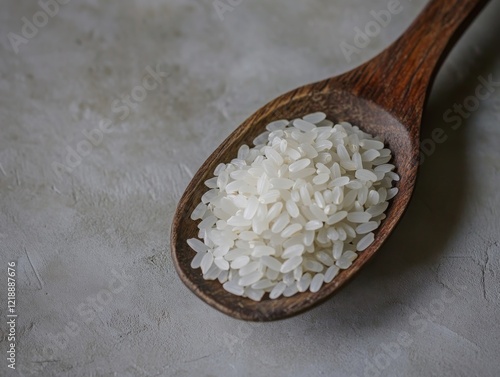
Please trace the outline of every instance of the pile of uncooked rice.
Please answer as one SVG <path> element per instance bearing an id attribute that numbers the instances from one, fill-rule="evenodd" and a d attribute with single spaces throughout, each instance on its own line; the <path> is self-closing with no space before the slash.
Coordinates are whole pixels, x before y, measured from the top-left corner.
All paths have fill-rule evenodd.
<path id="1" fill-rule="evenodd" d="M 191 263 L 192 268 L 200 268 L 206 280 L 218 279 L 226 291 L 258 301 L 268 292 L 271 299 L 306 291 L 317 292 L 323 284 L 331 282 L 341 269 L 348 269 L 359 253 L 372 244 L 375 231 L 385 217 L 388 202 L 399 190 L 391 185 L 400 178 L 394 171 L 395 165 L 389 164 L 391 152 L 379 138 L 375 138 L 346 122 L 336 124 L 326 119 L 325 113 L 317 112 L 292 121 L 278 120 L 267 125 L 267 130 L 255 139 L 253 149 L 244 144 L 230 163 L 217 165 L 213 177 L 205 182 L 208 189 L 190 217 L 194 220 L 200 219 L 198 238 L 188 239 L 188 245 L 197 252 Z"/>

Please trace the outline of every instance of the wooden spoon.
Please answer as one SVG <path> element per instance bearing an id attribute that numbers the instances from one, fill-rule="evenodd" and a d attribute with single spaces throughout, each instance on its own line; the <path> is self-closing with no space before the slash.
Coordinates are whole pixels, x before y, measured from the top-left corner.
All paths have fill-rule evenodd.
<path id="1" fill-rule="evenodd" d="M 205 302 L 224 313 L 239 319 L 257 321 L 269 321 L 289 317 L 305 311 L 326 300 L 350 279 L 379 249 L 400 219 L 408 204 L 414 188 L 419 162 L 419 132 L 424 105 L 433 79 L 446 54 L 469 24 L 484 6 L 488 0 L 432 0 L 409 28 L 398 40 L 376 57 L 361 66 L 342 75 L 300 87 L 273 100 L 253 114 L 219 146 L 196 173 L 179 202 L 174 218 L 171 233 L 171 247 L 174 264 L 179 275 L 186 286 Z M 186 243 L 187 239 L 197 237 L 197 222 L 190 219 L 190 215 L 206 189 L 203 182 L 212 177 L 215 167 L 221 162 L 228 162 L 236 156 L 238 148 L 243 144 L 251 145 L 254 138 L 264 131 L 266 124 L 281 118 L 292 119 L 317 111 L 325 112 L 331 121 L 347 121 L 374 135 L 381 135 L 393 153 L 397 172 L 401 178 L 397 185 L 399 192 L 392 201 L 386 213 L 387 217 L 376 232 L 374 244 L 361 253 L 349 269 L 341 271 L 331 283 L 325 285 L 316 293 L 307 292 L 271 300 L 265 296 L 260 303 L 226 292 L 218 281 L 204 281 L 200 269 L 191 269 L 190 264 L 195 254 Z"/>

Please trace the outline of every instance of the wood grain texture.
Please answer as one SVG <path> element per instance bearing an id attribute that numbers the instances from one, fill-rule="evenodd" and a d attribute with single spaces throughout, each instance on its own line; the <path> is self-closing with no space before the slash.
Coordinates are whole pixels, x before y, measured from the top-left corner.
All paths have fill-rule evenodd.
<path id="1" fill-rule="evenodd" d="M 195 175 L 180 200 L 173 222 L 171 236 L 171 247 L 174 264 L 180 277 L 187 287 L 205 302 L 224 313 L 239 319 L 257 321 L 277 320 L 295 315 L 311 308 L 327 299 L 355 275 L 383 244 L 402 216 L 410 200 L 417 176 L 419 147 L 419 131 L 423 108 L 435 74 L 446 54 L 477 13 L 484 7 L 488 0 L 433 0 L 424 10 L 407 31 L 393 44 L 372 60 L 353 70 L 342 75 L 296 89 L 275 99 L 257 111 L 232 133 L 212 154 Z M 252 140 L 263 131 L 269 122 L 283 118 L 292 119 L 316 111 L 325 112 L 331 121 L 349 121 L 367 132 L 383 137 L 388 147 L 392 150 L 397 171 L 401 178 L 397 185 L 399 193 L 392 201 L 387 212 L 387 217 L 375 233 L 375 242 L 361 253 L 350 268 L 342 271 L 331 283 L 325 285 L 316 293 L 307 292 L 271 300 L 266 295 L 260 303 L 226 292 L 218 281 L 207 281 L 203 279 L 200 269 L 191 269 L 190 264 L 195 253 L 188 247 L 186 240 L 197 236 L 197 222 L 190 220 L 190 214 L 206 190 L 203 182 L 212 176 L 215 168 L 220 162 L 231 161 L 242 144 L 251 145 Z"/>

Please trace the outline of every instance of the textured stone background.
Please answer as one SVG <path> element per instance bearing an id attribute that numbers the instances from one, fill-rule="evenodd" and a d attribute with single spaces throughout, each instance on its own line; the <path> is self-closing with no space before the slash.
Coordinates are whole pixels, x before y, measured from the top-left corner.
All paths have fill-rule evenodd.
<path id="1" fill-rule="evenodd" d="M 303 84 L 341 73 L 371 58 L 403 32 L 425 4 L 425 0 L 402 0 L 403 11 L 348 63 L 339 47 L 342 40 L 352 44 L 356 26 L 362 29 L 371 18 L 369 11 L 387 8 L 386 0 L 301 0 L 245 1 L 219 19 L 211 1 L 175 0 L 69 1 L 14 53 L 7 33 L 21 34 L 22 16 L 30 20 L 41 8 L 35 1 L 3 0 L 0 13 L 0 233 L 2 287 L 6 287 L 6 262 L 18 261 L 18 370 L 10 372 L 2 355 L 0 376 L 377 376 L 499 376 L 500 310 L 499 242 L 500 168 L 500 86 L 454 129 L 442 119 L 445 112 L 474 93 L 480 75 L 500 80 L 500 1 L 492 0 L 443 65 L 429 100 L 422 133 L 425 139 L 440 126 L 448 137 L 423 164 L 414 198 L 400 226 L 371 264 L 340 294 L 311 312 L 277 323 L 251 324 L 231 319 L 205 305 L 184 287 L 174 271 L 170 257 L 169 232 L 174 208 L 189 180 L 212 150 L 253 111 L 279 94 Z M 68 149 L 85 148 L 82 131 L 91 132 L 107 117 L 112 121 L 108 133 L 80 160 L 73 155 L 72 167 L 56 174 L 52 166 L 68 165 Z M 120 99 L 141 90 L 136 88 L 147 75 L 147 67 L 157 67 L 168 76 L 141 101 L 118 111 Z M 389 354 L 384 348 L 405 333 L 411 344 Z M 2 318 L 2 354 L 6 352 L 5 322 Z M 1 288 L 1 313 L 5 313 L 6 288 Z M 123 283 L 116 281 L 115 274 L 126 276 Z"/>

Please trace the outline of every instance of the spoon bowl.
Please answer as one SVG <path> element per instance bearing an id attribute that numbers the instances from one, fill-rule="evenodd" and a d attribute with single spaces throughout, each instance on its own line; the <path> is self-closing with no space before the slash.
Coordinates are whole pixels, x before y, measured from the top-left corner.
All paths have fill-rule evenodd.
<path id="1" fill-rule="evenodd" d="M 298 88 L 271 101 L 251 116 L 228 137 L 212 154 L 194 176 L 181 199 L 174 216 L 171 234 L 171 247 L 174 264 L 181 279 L 190 290 L 207 303 L 222 312 L 239 319 L 255 321 L 267 321 L 285 318 L 301 313 L 324 301 L 338 291 L 380 248 L 401 218 L 411 198 L 417 175 L 419 150 L 419 129 L 426 97 L 437 68 L 454 41 L 487 2 L 486 0 L 433 0 L 401 38 L 375 58 L 355 69 L 342 75 Z M 204 182 L 212 177 L 217 164 L 227 162 L 235 157 L 240 146 L 246 144 L 251 146 L 254 138 L 264 131 L 267 124 L 278 119 L 293 119 L 318 111 L 324 112 L 329 120 L 336 122 L 347 121 L 359 127 L 364 131 L 383 138 L 387 147 L 392 151 L 394 164 L 401 180 L 395 184 L 400 191 L 391 201 L 381 225 L 375 232 L 375 241 L 365 250 L 359 253 L 357 258 L 349 268 L 340 272 L 332 282 L 326 284 L 316 293 L 308 292 L 298 293 L 292 296 L 270 299 L 265 296 L 261 302 L 255 302 L 248 298 L 236 296 L 224 290 L 219 281 L 208 281 L 204 279 L 199 269 L 192 269 L 190 265 L 195 253 L 187 244 L 187 239 L 198 237 L 197 223 L 189 218 L 206 189 Z"/>

